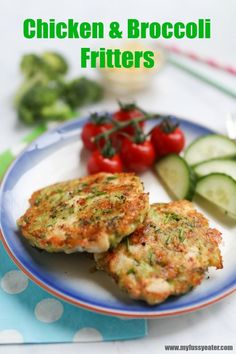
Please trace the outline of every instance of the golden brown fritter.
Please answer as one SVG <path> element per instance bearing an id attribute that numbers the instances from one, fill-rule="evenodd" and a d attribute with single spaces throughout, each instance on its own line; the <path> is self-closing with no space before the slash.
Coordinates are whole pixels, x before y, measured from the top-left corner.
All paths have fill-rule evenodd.
<path id="1" fill-rule="evenodd" d="M 201 214 L 195 210 L 190 202 L 186 201 L 177 201 L 164 204 L 153 204 L 143 224 L 136 231 L 121 242 L 116 248 L 103 254 L 95 255 L 95 259 L 98 269 L 104 270 L 112 276 L 121 288 L 127 292 L 132 298 L 145 300 L 150 304 L 156 304 L 161 302 L 171 295 L 177 295 L 185 293 L 200 284 L 208 267 L 213 266 L 217 268 L 222 268 L 222 259 L 218 245 L 221 239 L 221 235 L 219 231 L 210 228 L 207 219 Z"/>
<path id="2" fill-rule="evenodd" d="M 17 221 L 24 237 L 27 238 L 32 245 L 50 252 L 57 252 L 62 251 L 69 253 L 78 251 L 97 252 L 103 252 L 116 245 L 120 242 L 122 238 L 133 232 L 143 221 L 149 209 L 148 195 L 143 192 L 143 187 L 140 178 L 131 173 L 124 173 L 116 174 L 101 173 L 91 176 L 52 185 L 35 192 L 30 199 L 30 206 L 24 215 Z"/>

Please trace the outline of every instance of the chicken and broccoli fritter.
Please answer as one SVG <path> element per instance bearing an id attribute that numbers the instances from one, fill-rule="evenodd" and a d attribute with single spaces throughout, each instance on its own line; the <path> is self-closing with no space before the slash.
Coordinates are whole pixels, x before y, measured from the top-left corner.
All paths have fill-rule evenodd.
<path id="1" fill-rule="evenodd" d="M 150 304 L 157 304 L 165 300 L 171 295 L 178 295 L 183 294 L 200 284 L 204 277 L 205 272 L 212 266 L 218 269 L 222 268 L 222 260 L 220 251 L 218 245 L 221 239 L 221 235 L 219 231 L 210 228 L 207 220 L 203 215 L 196 211 L 190 202 L 184 200 L 167 203 L 155 204 L 151 205 L 149 212 L 143 224 L 136 229 L 133 234 L 124 239 L 116 248 L 102 254 L 94 255 L 98 269 L 104 270 L 115 279 L 120 288 L 126 291 L 132 298 L 144 300 Z"/>
<path id="2" fill-rule="evenodd" d="M 56 184 L 47 187 L 33 193 L 30 199 L 30 206 L 23 216 L 17 221 L 23 235 L 32 245 L 50 252 L 58 252 L 62 251 L 69 253 L 78 251 L 97 252 L 105 252 L 111 247 L 115 246 L 126 236 L 132 233 L 137 227 L 141 225 L 149 209 L 149 203 L 148 194 L 144 193 L 142 183 L 140 178 L 131 173 L 110 174 L 106 173 L 100 173 L 95 175 Z"/>

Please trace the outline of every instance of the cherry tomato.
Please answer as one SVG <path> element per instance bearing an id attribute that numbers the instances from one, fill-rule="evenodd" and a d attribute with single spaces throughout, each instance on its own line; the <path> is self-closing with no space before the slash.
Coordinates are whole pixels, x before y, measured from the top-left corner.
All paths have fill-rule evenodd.
<path id="1" fill-rule="evenodd" d="M 185 144 L 185 137 L 183 131 L 177 127 L 173 131 L 168 133 L 163 131 L 162 127 L 161 126 L 157 126 L 152 130 L 151 137 L 151 141 L 155 149 L 156 155 L 157 157 L 161 157 L 167 155 L 171 153 L 180 153 L 182 150 Z"/>
<path id="2" fill-rule="evenodd" d="M 143 116 L 143 113 L 136 108 L 124 109 L 121 108 L 121 109 L 113 114 L 113 119 L 118 121 L 121 122 L 126 122 L 132 119 L 138 118 Z M 134 134 L 134 127 L 130 126 L 129 127 L 123 128 L 121 131 L 127 134 L 132 135 Z M 140 122 L 139 125 L 142 129 L 144 126 L 144 122 Z"/>
<path id="3" fill-rule="evenodd" d="M 155 159 L 155 151 L 153 147 L 151 141 L 147 140 L 141 143 L 136 143 L 132 141 L 127 138 L 125 138 L 122 145 L 121 150 L 121 158 L 127 170 L 137 172 L 142 172 L 148 169 L 153 163 Z"/>
<path id="4" fill-rule="evenodd" d="M 100 151 L 98 150 L 94 150 L 96 151 L 93 151 L 88 161 L 87 167 L 90 174 L 92 174 L 100 172 L 117 173 L 122 172 L 122 162 L 119 155 L 120 154 L 116 154 L 111 157 L 104 157 Z"/>
<path id="5" fill-rule="evenodd" d="M 88 150 L 93 151 L 97 149 L 97 147 L 96 143 L 92 142 L 92 138 L 93 138 L 99 134 L 104 132 L 112 128 L 113 127 L 111 123 L 96 124 L 92 122 L 88 122 L 83 126 L 81 137 L 84 145 Z M 103 147 L 104 143 L 104 141 L 102 138 L 99 142 L 99 146 L 102 147 Z"/>

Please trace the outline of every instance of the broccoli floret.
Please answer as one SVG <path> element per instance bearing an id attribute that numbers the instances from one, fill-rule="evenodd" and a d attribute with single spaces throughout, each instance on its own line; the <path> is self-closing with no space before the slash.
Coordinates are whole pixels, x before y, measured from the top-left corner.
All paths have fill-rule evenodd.
<path id="1" fill-rule="evenodd" d="M 84 77 L 80 77 L 82 78 L 75 79 L 65 84 L 64 95 L 65 100 L 66 100 L 71 107 L 76 108 L 86 104 L 98 101 L 102 98 L 103 94 L 103 90 L 101 86 L 96 82 L 92 80 L 90 80 Z"/>
<path id="2" fill-rule="evenodd" d="M 34 89 L 35 86 L 40 85 L 45 85 L 49 83 L 49 80 L 47 76 L 41 74 L 41 73 L 37 73 L 39 74 L 32 76 L 32 77 L 25 80 L 23 82 L 18 89 L 15 95 L 14 100 L 14 104 L 15 108 L 18 108 L 24 96 L 33 89 Z"/>
<path id="3" fill-rule="evenodd" d="M 74 116 L 74 109 L 83 105 L 97 101 L 101 99 L 103 95 L 103 88 L 97 83 L 84 77 L 78 78 L 69 82 L 65 82 L 64 77 L 68 70 L 68 65 L 64 57 L 57 53 L 53 52 L 44 52 L 41 56 L 33 54 L 24 55 L 21 62 L 21 70 L 25 77 L 25 80 L 18 90 L 15 97 L 15 108 L 17 109 L 19 117 L 24 123 L 31 124 L 47 120 L 64 120 L 69 119 Z"/>
<path id="4" fill-rule="evenodd" d="M 38 121 L 45 121 L 56 120 L 61 121 L 69 119 L 73 117 L 75 113 L 68 104 L 62 101 L 60 97 L 60 91 L 61 87 L 54 82 L 50 82 L 50 83 L 46 85 L 42 84 L 36 85 L 26 92 L 23 96 L 18 106 L 18 114 L 20 118 L 24 123 L 28 124 L 32 124 Z"/>
<path id="5" fill-rule="evenodd" d="M 55 79 L 62 75 L 66 73 L 68 69 L 68 65 L 65 59 L 61 55 L 54 52 L 46 52 L 41 56 L 33 54 L 28 54 L 23 56 L 22 60 L 20 65 L 22 73 L 24 74 L 26 78 L 30 78 L 36 75 L 41 74 L 45 76 L 49 79 Z"/>
<path id="6" fill-rule="evenodd" d="M 88 81 L 88 96 L 90 99 L 89 98 L 88 103 L 98 102 L 99 101 L 103 98 L 104 92 L 103 88 L 102 87 L 98 82 L 92 80 L 84 79 Z"/>
<path id="7" fill-rule="evenodd" d="M 41 119 L 49 121 L 54 120 L 59 121 L 63 121 L 67 120 L 71 118 L 75 115 L 75 113 L 68 104 L 62 101 L 57 101 L 51 105 L 45 106 L 40 110 L 40 114 Z"/>
<path id="8" fill-rule="evenodd" d="M 45 52 L 44 54 L 43 52 L 42 58 L 45 63 L 48 67 L 48 70 L 55 73 L 55 74 L 62 75 L 66 74 L 68 70 L 68 66 L 67 62 L 63 56 L 57 53 L 53 52 Z"/>
<path id="9" fill-rule="evenodd" d="M 17 106 L 18 114 L 20 118 L 24 123 L 28 124 L 32 124 L 41 119 L 40 116 L 40 110 L 45 106 L 54 104 L 58 97 L 58 91 L 55 87 L 43 84 L 36 83 L 35 85 L 31 87 L 23 93 L 21 98 Z"/>
<path id="10" fill-rule="evenodd" d="M 30 125 L 34 124 L 36 119 L 34 115 L 34 111 L 33 113 L 31 109 L 30 109 L 21 104 L 18 108 L 18 115 L 21 121 L 28 125 Z"/>
<path id="11" fill-rule="evenodd" d="M 44 71 L 45 69 L 45 65 L 43 61 L 38 55 L 32 54 L 26 54 L 28 55 L 24 55 L 21 61 L 20 66 L 22 73 L 26 76 L 24 77 L 29 78 L 40 72 Z"/>
<path id="12" fill-rule="evenodd" d="M 27 91 L 25 95 L 23 96 L 22 101 L 21 101 L 23 105 L 34 110 L 40 109 L 43 106 L 48 105 L 53 103 L 57 100 L 58 96 L 58 92 L 56 88 L 55 87 L 51 87 L 48 85 L 35 85 L 32 89 Z"/>

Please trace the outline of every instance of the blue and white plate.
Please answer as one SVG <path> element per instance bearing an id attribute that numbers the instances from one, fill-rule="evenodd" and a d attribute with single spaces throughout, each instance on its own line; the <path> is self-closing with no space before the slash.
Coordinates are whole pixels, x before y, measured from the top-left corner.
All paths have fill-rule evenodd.
<path id="1" fill-rule="evenodd" d="M 200 200 L 196 207 L 205 214 L 209 219 L 212 227 L 216 227 L 223 233 L 223 241 L 221 246 L 224 265 L 224 270 L 211 269 L 208 276 L 200 286 L 185 295 L 171 298 L 159 305 L 150 306 L 143 302 L 131 300 L 122 292 L 104 272 L 91 272 L 92 262 L 85 255 L 79 253 L 71 255 L 41 253 L 32 247 L 20 236 L 17 228 L 16 221 L 25 211 L 28 205 L 28 200 L 32 192 L 49 184 L 86 175 L 86 164 L 87 154 L 82 148 L 82 143 L 80 137 L 81 128 L 86 121 L 81 119 L 68 122 L 53 130 L 46 133 L 35 141 L 18 157 L 9 170 L 5 177 L 1 187 L 0 204 L 0 218 L 4 245 L 11 258 L 16 262 L 20 269 L 24 272 L 34 281 L 49 292 L 69 302 L 87 309 L 110 315 L 135 318 L 142 317 L 147 318 L 180 314 L 200 309 L 221 299 L 235 290 L 236 286 L 236 244 L 235 233 L 236 225 Z M 146 191 L 150 192 L 151 202 L 166 202 L 171 200 L 151 170 L 141 175 Z M 196 124 L 181 120 L 181 125 L 186 134 L 188 142 L 201 135 L 213 132 Z M 149 122 L 150 128 L 154 122 Z"/>

